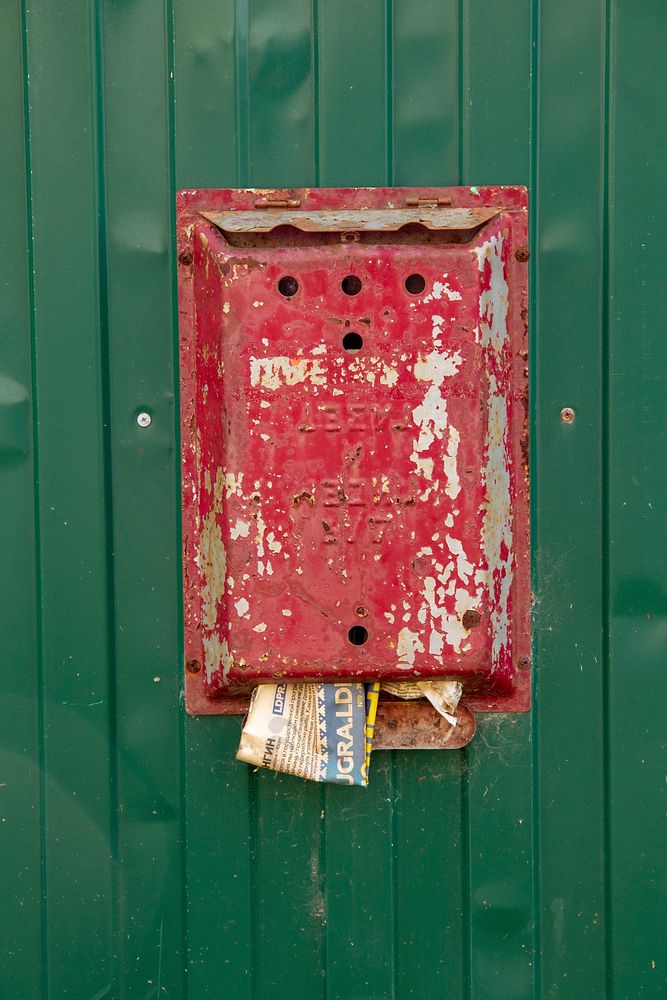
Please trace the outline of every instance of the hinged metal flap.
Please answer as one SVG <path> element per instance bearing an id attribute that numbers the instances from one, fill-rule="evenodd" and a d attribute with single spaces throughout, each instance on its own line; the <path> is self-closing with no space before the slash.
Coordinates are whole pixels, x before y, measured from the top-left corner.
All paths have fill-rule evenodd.
<path id="1" fill-rule="evenodd" d="M 248 211 L 201 212 L 201 215 L 223 231 L 234 233 L 269 232 L 279 226 L 291 226 L 303 232 L 376 231 L 396 231 L 409 224 L 419 224 L 430 230 L 469 230 L 480 226 L 498 214 L 497 208 L 463 208 L 416 206 L 405 208 L 388 208 L 380 210 L 330 210 L 320 211 L 269 209 Z"/>

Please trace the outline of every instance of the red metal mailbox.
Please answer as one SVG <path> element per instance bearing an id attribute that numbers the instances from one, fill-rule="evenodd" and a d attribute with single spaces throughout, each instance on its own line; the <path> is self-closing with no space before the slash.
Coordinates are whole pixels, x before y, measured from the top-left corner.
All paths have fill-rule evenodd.
<path id="1" fill-rule="evenodd" d="M 527 198 L 523 187 L 437 189 L 218 190 L 180 192 L 178 206 L 185 623 L 188 708 L 196 712 L 234 711 L 255 684 L 272 681 L 460 678 L 468 706 L 486 711 L 528 708 L 530 667 L 527 433 Z"/>

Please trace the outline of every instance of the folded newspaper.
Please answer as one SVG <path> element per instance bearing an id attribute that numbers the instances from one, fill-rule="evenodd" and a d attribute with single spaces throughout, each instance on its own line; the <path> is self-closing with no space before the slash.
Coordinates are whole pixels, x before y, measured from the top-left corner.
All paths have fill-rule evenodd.
<path id="1" fill-rule="evenodd" d="M 261 766 L 312 780 L 364 786 L 368 784 L 368 773 L 380 683 L 336 683 L 332 684 L 268 684 L 257 687 L 253 693 L 238 752 L 237 758 L 255 766 Z"/>
<path id="2" fill-rule="evenodd" d="M 452 725 L 456 725 L 456 711 L 462 691 L 460 681 L 442 681 L 386 683 L 268 684 L 257 687 L 253 693 L 236 758 L 258 767 L 265 767 L 311 780 L 363 786 L 367 786 L 376 714 L 380 688 L 403 698 L 427 698 Z"/>

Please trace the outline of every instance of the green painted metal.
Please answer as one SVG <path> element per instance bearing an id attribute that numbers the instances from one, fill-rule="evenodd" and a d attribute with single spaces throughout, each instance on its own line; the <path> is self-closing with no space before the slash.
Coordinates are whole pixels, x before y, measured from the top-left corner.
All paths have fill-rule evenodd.
<path id="1" fill-rule="evenodd" d="M 662 225 L 665 137 L 667 11 L 662 0 L 541 3 L 536 0 L 367 0 L 133 0 L 3 5 L 0 14 L 2 329 L 0 408 L 3 694 L 0 704 L 0 933 L 3 950 L 0 996 L 23 998 L 191 998 L 373 1000 L 441 997 L 502 1000 L 658 997 L 666 985 L 661 900 L 664 896 L 664 667 L 667 648 L 667 499 Z M 185 718 L 181 698 L 173 199 L 179 187 L 525 183 L 532 192 L 532 440 L 536 693 L 532 716 L 482 718 L 474 744 L 461 753 L 378 753 L 369 790 L 324 788 L 249 769 L 233 760 L 241 723 L 234 717 Z M 149 430 L 135 425 L 142 407 L 154 414 Z M 573 425 L 559 421 L 565 404 L 577 410 Z"/>

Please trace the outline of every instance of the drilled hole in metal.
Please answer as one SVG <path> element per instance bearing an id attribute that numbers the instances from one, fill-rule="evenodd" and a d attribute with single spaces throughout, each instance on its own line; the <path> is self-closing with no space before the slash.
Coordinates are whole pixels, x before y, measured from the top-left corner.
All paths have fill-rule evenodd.
<path id="1" fill-rule="evenodd" d="M 355 352 L 360 350 L 363 345 L 363 339 L 359 333 L 353 332 L 349 332 L 344 335 L 342 343 L 344 350 L 348 352 Z"/>
<path id="2" fill-rule="evenodd" d="M 356 625 L 348 630 L 348 638 L 351 644 L 359 646 L 365 644 L 368 638 L 368 631 L 362 626 Z"/>
<path id="3" fill-rule="evenodd" d="M 278 283 L 278 291 L 284 296 L 289 298 L 295 295 L 298 290 L 299 285 L 297 280 L 291 276 L 283 276 Z"/>
<path id="4" fill-rule="evenodd" d="M 408 292 L 409 293 L 414 295 L 419 294 L 425 289 L 425 279 L 421 274 L 415 273 L 408 276 L 405 281 L 405 287 Z"/>
<path id="5" fill-rule="evenodd" d="M 344 293 L 351 296 L 356 295 L 361 291 L 362 283 L 358 277 L 353 275 L 348 275 L 341 281 L 341 287 Z"/>

